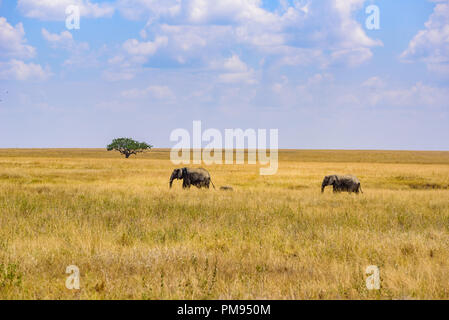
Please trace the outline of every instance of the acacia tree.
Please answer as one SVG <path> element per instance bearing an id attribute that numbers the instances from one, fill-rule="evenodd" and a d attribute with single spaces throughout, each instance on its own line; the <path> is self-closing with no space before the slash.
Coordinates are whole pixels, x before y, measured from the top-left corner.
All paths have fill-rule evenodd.
<path id="1" fill-rule="evenodd" d="M 107 146 L 107 150 L 109 151 L 113 150 L 118 151 L 122 154 L 128 159 L 130 155 L 135 154 L 142 152 L 146 150 L 150 150 L 153 146 L 144 142 L 139 142 L 134 140 L 130 138 L 116 138 Z"/>

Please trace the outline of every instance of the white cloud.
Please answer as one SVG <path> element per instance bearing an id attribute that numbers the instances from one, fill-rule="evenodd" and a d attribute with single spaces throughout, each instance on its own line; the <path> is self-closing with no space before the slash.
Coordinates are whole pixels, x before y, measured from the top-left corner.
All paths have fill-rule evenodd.
<path id="1" fill-rule="evenodd" d="M 48 69 L 44 70 L 39 64 L 31 63 L 27 63 L 18 59 L 28 59 L 34 57 L 36 52 L 35 48 L 26 43 L 25 32 L 22 23 L 18 23 L 15 27 L 11 26 L 4 17 L 0 17 L 0 57 L 5 58 L 7 61 L 0 61 L 0 79 L 11 80 L 17 80 L 21 81 L 28 80 L 46 80 L 51 74 Z"/>
<path id="2" fill-rule="evenodd" d="M 51 74 L 49 70 L 45 70 L 38 64 L 30 63 L 26 63 L 22 61 L 14 59 L 12 59 L 6 62 L 0 62 L 0 78 L 9 80 L 13 79 L 22 81 L 27 80 L 44 80 L 48 78 Z"/>
<path id="3" fill-rule="evenodd" d="M 73 40 L 72 34 L 70 32 L 66 31 L 62 31 L 59 35 L 57 34 L 53 34 L 49 32 L 44 28 L 41 31 L 44 38 L 48 41 L 54 43 L 71 43 Z"/>
<path id="4" fill-rule="evenodd" d="M 168 41 L 166 37 L 156 37 L 154 41 L 140 41 L 136 39 L 127 39 L 122 45 L 122 50 L 112 57 L 108 59 L 109 69 L 103 72 L 103 78 L 109 81 L 117 81 L 130 80 L 134 78 L 136 74 L 142 71 L 142 65 L 161 48 L 167 46 Z"/>
<path id="5" fill-rule="evenodd" d="M 335 24 L 336 36 L 341 42 L 340 46 L 347 48 L 354 48 L 359 49 L 362 47 L 370 47 L 382 45 L 382 42 L 378 40 L 374 40 L 368 37 L 359 23 L 354 20 L 353 15 L 356 10 L 362 9 L 365 2 L 365 0 L 335 0 L 335 13 L 339 19 L 339 23 Z"/>
<path id="6" fill-rule="evenodd" d="M 375 76 L 368 79 L 362 83 L 362 87 L 373 88 L 373 89 L 385 87 L 385 82 L 379 77 Z"/>
<path id="7" fill-rule="evenodd" d="M 261 1 L 257 0 L 236 0 L 232 1 L 226 0 L 217 0 L 212 2 L 205 0 L 189 0 L 181 3 L 182 8 L 179 10 L 184 12 L 187 19 L 190 23 L 199 24 L 205 24 L 216 23 L 220 24 L 244 22 L 249 20 L 254 22 L 265 23 L 275 22 L 276 18 L 274 14 L 261 8 Z"/>
<path id="8" fill-rule="evenodd" d="M 431 108 L 434 107 L 446 107 L 449 100 L 449 90 L 446 88 L 433 87 L 419 82 L 408 88 L 385 88 L 370 92 L 366 94 L 366 99 L 371 102 L 371 105 L 386 106 L 409 107 Z M 363 97 L 361 97 L 363 102 Z"/>
<path id="9" fill-rule="evenodd" d="M 32 58 L 35 54 L 35 48 L 31 46 L 26 44 L 25 33 L 22 23 L 18 23 L 15 27 L 11 26 L 4 17 L 0 17 L 0 56 L 8 57 L 23 58 Z"/>
<path id="10" fill-rule="evenodd" d="M 131 20 L 147 19 L 149 16 L 152 19 L 157 19 L 160 17 L 168 17 L 176 15 L 180 11 L 180 6 L 177 0 L 165 0 L 162 2 L 159 0 L 118 0 L 117 4 L 117 8 L 124 17 Z"/>
<path id="11" fill-rule="evenodd" d="M 353 67 L 357 66 L 370 59 L 373 55 L 370 49 L 363 47 L 358 48 L 346 49 L 335 51 L 331 54 L 331 60 L 333 64 L 343 64 L 348 66 Z"/>
<path id="12" fill-rule="evenodd" d="M 166 46 L 168 41 L 167 37 L 155 37 L 157 38 L 153 41 L 141 42 L 136 39 L 128 39 L 123 45 L 124 50 L 131 55 L 138 56 L 147 57 L 153 55 L 161 47 Z"/>
<path id="13" fill-rule="evenodd" d="M 306 108 L 310 110 L 325 109 L 332 110 L 332 112 L 339 112 L 345 110 L 354 112 L 365 109 L 378 109 L 400 108 L 420 110 L 441 109 L 447 109 L 447 101 L 449 101 L 449 88 L 434 86 L 422 82 L 418 82 L 411 85 L 402 85 L 395 83 L 391 83 L 381 77 L 375 76 L 369 78 L 359 84 L 355 83 L 351 84 L 334 81 L 334 75 L 325 73 L 318 73 L 309 77 L 300 83 L 295 85 L 291 84 L 285 80 L 275 82 L 271 87 L 269 91 L 274 93 L 278 96 L 274 99 L 268 95 L 264 95 L 264 100 L 260 103 L 263 105 L 272 101 L 283 107 L 290 107 L 295 109 L 302 108 Z"/>
<path id="14" fill-rule="evenodd" d="M 124 17 L 134 20 L 150 17 L 151 21 L 157 20 L 162 21 L 167 21 L 171 23 L 175 21 L 179 24 L 207 25 L 208 24 L 231 24 L 248 20 L 263 22 L 273 21 L 275 19 L 274 14 L 262 9 L 260 0 L 217 0 L 213 1 L 203 0 L 164 0 L 163 2 L 156 0 L 118 0 L 117 9 L 121 12 Z"/>
<path id="15" fill-rule="evenodd" d="M 71 33 L 68 31 L 63 31 L 59 34 L 55 34 L 51 33 L 44 28 L 41 31 L 41 32 L 45 40 L 50 43 L 53 48 L 61 48 L 72 51 L 79 51 L 88 50 L 89 46 L 87 42 L 77 43 L 74 40 Z"/>
<path id="16" fill-rule="evenodd" d="M 278 55 L 281 57 L 278 62 L 279 65 L 294 66 L 308 66 L 312 65 L 319 68 L 324 68 L 328 66 L 330 59 L 326 57 L 322 50 L 318 49 L 302 48 L 297 48 L 285 46 L 270 49 L 271 53 Z"/>
<path id="17" fill-rule="evenodd" d="M 318 85 L 324 83 L 333 81 L 334 78 L 332 74 L 326 73 L 320 74 L 322 73 L 318 73 L 308 78 L 306 85 L 307 87 Z"/>
<path id="18" fill-rule="evenodd" d="M 37 18 L 45 21 L 49 20 L 54 21 L 64 21 L 67 16 L 65 11 L 68 6 L 72 5 L 79 6 L 81 18 L 92 18 L 109 17 L 113 15 L 114 11 L 114 6 L 109 3 L 93 3 L 89 0 L 18 0 L 18 4 L 17 6 L 20 12 L 27 17 L 32 18 Z"/>
<path id="19" fill-rule="evenodd" d="M 161 31 L 166 34 L 170 38 L 177 49 L 180 49 L 185 52 L 194 49 L 198 49 L 206 46 L 211 39 L 212 41 L 213 34 L 220 36 L 220 28 L 213 27 L 208 30 L 195 26 L 171 26 L 165 24 L 161 26 Z"/>
<path id="20" fill-rule="evenodd" d="M 56 33 L 52 33 L 43 28 L 41 31 L 43 37 L 49 44 L 52 48 L 57 49 L 62 49 L 67 51 L 69 55 L 64 61 L 62 65 L 65 67 L 90 68 L 94 67 L 99 65 L 98 58 L 102 53 L 104 51 L 105 47 L 99 49 L 94 51 L 89 51 L 89 44 L 86 42 L 76 42 L 73 38 L 72 34 L 68 31 L 63 31 L 58 34 Z"/>
<path id="21" fill-rule="evenodd" d="M 401 59 L 405 62 L 411 62 L 420 61 L 425 63 L 430 70 L 441 73 L 449 74 L 449 1 L 445 1 L 436 5 L 433 12 L 429 19 L 425 24 L 425 29 L 418 32 L 410 42 L 407 49 L 401 54 Z"/>
<path id="22" fill-rule="evenodd" d="M 281 33 L 286 40 L 282 50 L 284 52 L 281 62 L 290 65 L 300 65 L 312 63 L 322 68 L 332 64 L 342 64 L 346 66 L 357 66 L 369 60 L 372 56 L 371 47 L 382 46 L 382 41 L 374 40 L 367 36 L 363 28 L 354 18 L 355 12 L 363 8 L 364 0 L 324 0 L 314 2 L 300 1 L 293 7 L 289 7 L 281 17 Z"/>
<path id="23" fill-rule="evenodd" d="M 326 94 L 329 98 L 329 101 L 335 101 L 336 106 L 346 107 L 363 108 L 370 107 L 389 108 L 393 107 L 426 109 L 431 108 L 446 108 L 449 97 L 449 88 L 431 86 L 422 82 L 418 82 L 412 85 L 408 86 L 393 84 L 382 78 L 377 76 L 373 76 L 362 82 L 359 86 L 355 85 L 349 86 L 336 83 L 332 83 L 332 86 L 321 86 L 317 88 L 321 91 L 328 90 Z M 304 86 L 304 92 L 311 93 L 311 87 L 309 86 Z"/>
<path id="24" fill-rule="evenodd" d="M 126 98 L 131 98 L 133 99 L 146 97 L 149 95 L 153 98 L 155 98 L 161 100 L 170 100 L 174 98 L 175 97 L 173 93 L 168 86 L 163 86 L 153 85 L 143 89 L 133 89 L 127 90 L 122 92 L 121 95 Z"/>
<path id="25" fill-rule="evenodd" d="M 148 23 L 140 32 L 140 38 L 125 40 L 120 48 L 107 58 L 108 66 L 103 72 L 103 77 L 109 81 L 129 80 L 135 77 L 152 56 L 162 57 L 189 67 L 204 68 L 217 73 L 213 76 L 221 83 L 257 83 L 257 71 L 248 67 L 236 54 L 226 59 L 222 54 L 237 46 L 242 51 L 265 61 L 263 68 L 286 65 L 293 66 L 326 68 L 330 65 L 335 64 L 357 66 L 372 58 L 371 48 L 382 43 L 368 37 L 363 28 L 355 19 L 355 11 L 363 9 L 364 0 L 323 0 L 319 3 L 305 0 L 283 1 L 276 10 L 270 11 L 263 8 L 261 0 L 218 0 L 214 1 L 198 0 L 118 0 L 108 3 L 94 3 L 90 0 L 43 0 L 19 0 L 18 7 L 27 17 L 58 20 L 62 11 L 65 18 L 65 7 L 70 4 L 80 5 L 81 14 L 90 17 L 110 16 L 116 10 L 129 19 L 144 19 Z M 42 28 L 42 35 L 52 47 L 71 49 L 75 48 L 80 49 L 68 31 L 54 34 Z M 213 68 L 211 61 L 224 61 L 221 69 Z M 79 54 L 75 59 L 67 59 L 67 64 L 77 61 L 82 61 Z M 323 20 L 323 15 L 333 18 Z"/>
<path id="26" fill-rule="evenodd" d="M 184 64 L 193 63 L 197 65 L 208 66 L 212 60 L 222 58 L 221 53 L 235 45 L 235 39 L 233 39 L 233 27 L 224 25 L 210 25 L 206 26 L 190 25 L 174 25 L 163 24 L 153 27 L 150 32 L 162 36 L 168 37 L 168 43 L 164 50 L 165 57 L 173 59 L 180 64 Z"/>
<path id="27" fill-rule="evenodd" d="M 224 69 L 234 72 L 246 72 L 248 69 L 247 65 L 243 62 L 240 59 L 238 55 L 234 54 L 229 58 L 225 60 L 224 65 Z"/>
<path id="28" fill-rule="evenodd" d="M 200 0 L 171 0 L 162 2 L 153 0 L 119 0 L 118 9 L 125 17 L 136 19 L 148 18 L 145 34 L 151 33 L 167 37 L 170 44 L 167 52 L 176 62 L 185 63 L 188 59 L 199 60 L 206 60 L 211 57 L 203 57 L 202 51 L 207 49 L 209 53 L 223 52 L 223 48 L 230 48 L 243 45 L 255 50 L 264 55 L 275 55 L 279 64 L 302 65 L 310 62 L 317 63 L 321 68 L 331 64 L 341 64 L 356 66 L 372 58 L 371 47 L 382 45 L 382 41 L 374 40 L 367 36 L 363 28 L 355 19 L 355 11 L 363 9 L 364 0 L 331 0 L 313 1 L 299 0 L 292 3 L 283 0 L 279 9 L 272 12 L 263 8 L 261 0 L 218 0 L 214 1 Z"/>
<path id="29" fill-rule="evenodd" d="M 124 57 L 123 55 L 117 55 L 113 57 L 109 59 L 108 58 L 108 63 L 114 65 L 116 65 L 123 62 L 125 58 Z"/>
<path id="30" fill-rule="evenodd" d="M 241 82 L 242 83 L 253 84 L 257 82 L 255 79 L 255 74 L 254 70 L 249 68 L 243 61 L 241 61 L 238 55 L 234 54 L 229 58 L 225 59 L 221 68 L 226 72 L 219 74 L 218 78 L 219 82 L 226 83 L 237 83 Z"/>

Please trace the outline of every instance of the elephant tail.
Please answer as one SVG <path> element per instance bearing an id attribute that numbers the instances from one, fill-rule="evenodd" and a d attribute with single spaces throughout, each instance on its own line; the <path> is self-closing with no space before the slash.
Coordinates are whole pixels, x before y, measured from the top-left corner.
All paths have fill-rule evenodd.
<path id="1" fill-rule="evenodd" d="M 214 189 L 216 189 L 214 184 L 213 183 L 211 179 L 210 178 L 210 182 L 211 182 Z"/>

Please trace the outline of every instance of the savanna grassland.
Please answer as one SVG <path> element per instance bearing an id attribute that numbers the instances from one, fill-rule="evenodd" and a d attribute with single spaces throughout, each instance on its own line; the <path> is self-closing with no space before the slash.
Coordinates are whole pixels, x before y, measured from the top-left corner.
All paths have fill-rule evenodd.
<path id="1" fill-rule="evenodd" d="M 279 172 L 273 176 L 260 176 L 256 165 L 215 165 L 207 167 L 216 186 L 231 185 L 235 191 L 181 189 L 181 181 L 175 181 L 173 189 L 168 188 L 169 173 L 176 167 L 170 162 L 168 150 L 156 150 L 126 159 L 115 153 L 97 149 L 2 149 L 0 153 L 0 299 L 316 299 L 449 299 L 449 152 L 337 151 L 280 151 Z M 333 194 L 330 187 L 321 195 L 320 184 L 324 175 L 335 173 L 358 175 L 365 194 Z M 378 265 L 381 275 L 381 290 L 367 291 L 365 270 L 368 265 Z M 77 265 L 81 271 L 80 290 L 68 290 L 65 286 L 67 265 Z"/>

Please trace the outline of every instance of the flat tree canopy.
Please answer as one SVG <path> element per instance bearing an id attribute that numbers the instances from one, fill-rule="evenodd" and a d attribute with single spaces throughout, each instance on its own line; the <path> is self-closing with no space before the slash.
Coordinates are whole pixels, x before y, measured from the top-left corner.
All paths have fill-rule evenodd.
<path id="1" fill-rule="evenodd" d="M 130 138 L 116 138 L 107 146 L 107 150 L 109 151 L 114 150 L 118 151 L 122 154 L 128 159 L 130 155 L 145 151 L 146 150 L 150 150 L 153 146 L 144 142 L 139 142 L 134 140 Z"/>

